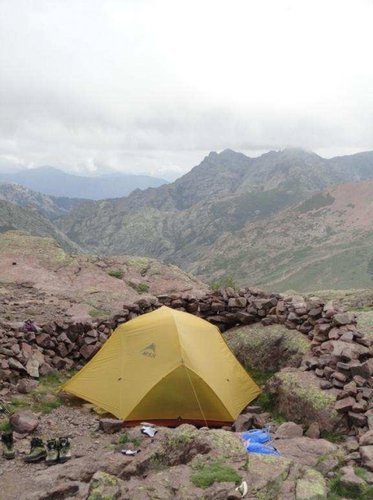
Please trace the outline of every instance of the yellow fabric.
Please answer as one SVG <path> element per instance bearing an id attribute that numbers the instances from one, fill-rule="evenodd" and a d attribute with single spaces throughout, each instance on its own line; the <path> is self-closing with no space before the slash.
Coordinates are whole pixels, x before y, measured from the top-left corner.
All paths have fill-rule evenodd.
<path id="1" fill-rule="evenodd" d="M 233 421 L 245 406 L 259 395 L 260 390 L 233 355 L 217 328 L 206 321 L 193 315 L 164 307 L 141 316 L 118 327 L 97 354 L 74 376 L 63 386 L 64 390 L 90 402 L 125 420 L 173 419 L 219 421 Z"/>

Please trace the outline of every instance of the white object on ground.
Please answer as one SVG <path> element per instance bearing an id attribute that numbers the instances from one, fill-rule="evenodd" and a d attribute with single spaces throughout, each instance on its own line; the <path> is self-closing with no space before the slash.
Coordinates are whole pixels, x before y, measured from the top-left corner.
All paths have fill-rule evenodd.
<path id="1" fill-rule="evenodd" d="M 121 453 L 127 456 L 133 456 L 140 452 L 141 451 L 140 449 L 136 450 L 123 449 L 122 451 L 121 449 Z"/>
<path id="2" fill-rule="evenodd" d="M 236 488 L 234 489 L 240 493 L 242 498 L 243 498 L 247 495 L 248 491 L 248 486 L 246 481 L 242 481 L 242 483 Z"/>
<path id="3" fill-rule="evenodd" d="M 145 425 L 141 427 L 141 433 L 146 435 L 150 437 L 154 437 L 155 435 L 158 431 L 153 427 L 147 426 L 149 425 Z"/>

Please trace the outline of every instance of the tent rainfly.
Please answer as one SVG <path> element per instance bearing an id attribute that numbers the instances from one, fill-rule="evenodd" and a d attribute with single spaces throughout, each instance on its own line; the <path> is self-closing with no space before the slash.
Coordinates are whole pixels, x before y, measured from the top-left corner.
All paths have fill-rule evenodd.
<path id="1" fill-rule="evenodd" d="M 93 358 L 63 386 L 63 390 L 90 402 L 123 420 L 126 425 L 135 425 L 144 420 L 163 425 L 176 425 L 183 422 L 220 427 L 233 422 L 245 406 L 259 395 L 260 390 L 241 365 L 230 350 L 217 327 L 194 315 L 164 307 L 138 317 L 118 327 Z"/>

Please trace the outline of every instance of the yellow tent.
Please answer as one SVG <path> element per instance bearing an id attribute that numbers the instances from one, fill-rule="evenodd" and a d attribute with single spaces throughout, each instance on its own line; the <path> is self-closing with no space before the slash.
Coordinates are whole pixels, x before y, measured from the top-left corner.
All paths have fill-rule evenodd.
<path id="1" fill-rule="evenodd" d="M 144 420 L 171 426 L 184 421 L 197 424 L 222 425 L 233 422 L 244 407 L 259 395 L 260 390 L 234 356 L 226 344 L 217 327 L 198 317 L 166 307 L 162 307 L 152 312 L 143 315 L 118 327 L 97 354 L 74 376 L 63 386 L 64 390 L 90 402 L 124 420 L 130 425 Z"/>

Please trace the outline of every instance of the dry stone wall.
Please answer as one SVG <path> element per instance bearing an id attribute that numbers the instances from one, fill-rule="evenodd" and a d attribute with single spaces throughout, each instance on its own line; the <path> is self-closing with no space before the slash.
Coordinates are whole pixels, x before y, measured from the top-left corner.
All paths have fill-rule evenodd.
<path id="1" fill-rule="evenodd" d="M 4 322 L 0 323 L 0 397 L 23 377 L 36 378 L 52 371 L 79 368 L 97 352 L 116 326 L 138 316 L 156 309 L 162 305 L 197 315 L 216 325 L 223 331 L 238 325 L 260 322 L 264 325 L 279 323 L 305 334 L 311 341 L 311 354 L 303 359 L 301 369 L 314 371 L 320 379 L 320 388 L 326 390 L 332 388 L 338 392 L 335 410 L 346 415 L 350 428 L 362 432 L 371 428 L 373 421 L 373 350 L 372 339 L 359 332 L 355 316 L 337 308 L 331 302 L 327 303 L 316 297 L 306 299 L 301 296 L 286 297 L 273 293 L 269 294 L 255 288 L 244 288 L 237 291 L 231 288 L 224 288 L 199 298 L 186 294 L 163 295 L 156 298 L 143 298 L 132 304 L 124 305 L 122 312 L 106 321 L 95 321 L 83 323 L 59 322 L 38 325 L 38 332 L 25 332 L 23 324 Z"/>

